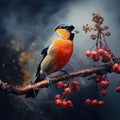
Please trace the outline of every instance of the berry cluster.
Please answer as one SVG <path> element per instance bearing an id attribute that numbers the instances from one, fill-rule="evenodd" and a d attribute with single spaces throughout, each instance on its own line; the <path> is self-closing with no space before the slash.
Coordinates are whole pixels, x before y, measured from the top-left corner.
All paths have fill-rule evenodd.
<path id="1" fill-rule="evenodd" d="M 88 105 L 97 105 L 101 106 L 104 105 L 104 101 L 102 100 L 93 99 L 93 100 L 88 98 L 88 99 L 85 100 L 85 104 Z"/>
<path id="2" fill-rule="evenodd" d="M 99 61 L 99 60 L 103 63 L 107 63 L 112 66 L 112 69 L 109 69 L 113 72 L 120 74 L 120 58 L 115 57 L 115 56 L 111 51 L 106 41 L 106 37 L 110 36 L 111 34 L 112 33 L 108 31 L 109 29 L 109 27 L 103 25 L 104 19 L 99 13 L 93 13 L 92 16 L 92 20 L 94 23 L 94 25 L 90 26 L 92 25 L 87 24 L 83 26 L 83 30 L 87 33 L 87 32 L 91 32 L 90 37 L 93 40 L 95 40 L 95 44 L 93 47 L 85 52 L 85 55 L 90 58 L 95 62 Z M 99 87 L 100 95 L 102 96 L 106 96 L 107 94 L 107 88 L 110 84 L 111 83 L 107 80 L 106 79 L 106 73 L 102 73 L 101 75 L 96 73 L 96 74 L 98 74 L 91 78 L 94 79 L 95 82 L 97 87 L 97 91 L 98 93 L 98 89 Z M 93 105 L 98 104 L 99 104 L 99 100 L 93 99 L 95 100 L 88 99 L 84 102 L 87 104 Z M 119 94 L 120 92 L 120 80 L 119 83 L 116 87 L 116 90 Z M 100 102 L 102 104 L 104 104 L 104 101 Z M 94 46 L 95 46 L 95 48 L 93 51 Z"/>
<path id="3" fill-rule="evenodd" d="M 96 76 L 94 79 L 95 81 L 101 89 L 100 92 L 100 93 L 102 96 L 106 96 L 107 94 L 107 88 L 110 84 L 111 83 L 107 80 L 106 79 L 106 75 L 102 75 L 100 76 Z"/>
<path id="4" fill-rule="evenodd" d="M 91 31 L 90 38 L 95 41 L 95 45 L 90 49 L 85 52 L 85 55 L 89 58 L 93 60 L 95 62 L 101 61 L 102 63 L 106 63 L 110 65 L 112 65 L 112 72 L 114 72 L 120 74 L 120 58 L 116 58 L 114 54 L 111 51 L 106 41 L 106 37 L 110 36 L 112 34 L 108 31 L 109 29 L 109 27 L 103 25 L 104 19 L 99 13 L 93 13 L 92 16 L 92 21 L 95 23 L 92 26 L 88 24 L 84 25 L 83 24 L 83 29 L 86 33 Z M 78 92 L 80 89 L 78 82 L 72 80 L 72 83 L 70 80 L 69 83 L 65 83 L 61 81 L 58 82 L 58 87 L 63 89 L 63 92 L 61 96 L 61 94 L 57 94 L 55 97 L 55 103 L 60 106 L 66 107 L 69 106 L 69 107 L 73 106 L 73 104 L 71 100 L 67 100 L 66 97 L 67 96 L 74 92 Z M 96 92 L 98 96 L 98 91 L 101 96 L 106 96 L 108 91 L 107 90 L 107 89 L 110 84 L 110 83 L 106 77 L 107 72 L 103 71 L 100 73 L 96 72 L 94 77 L 93 75 L 92 78 L 96 84 Z M 90 105 L 97 105 L 99 106 L 104 105 L 104 101 L 103 100 L 99 100 L 94 98 L 90 99 L 89 98 L 85 100 L 85 104 Z M 120 80 L 119 83 L 116 88 L 116 90 L 119 94 L 120 92 Z M 94 46 L 96 48 L 93 50 Z M 111 69 L 110 70 L 111 72 Z"/>
<path id="5" fill-rule="evenodd" d="M 62 88 L 63 90 L 62 96 L 61 94 L 59 94 L 55 95 L 55 103 L 60 106 L 64 107 L 68 107 L 66 106 L 71 107 L 73 106 L 73 104 L 71 100 L 67 100 L 66 97 L 66 96 L 71 94 L 73 92 L 79 92 L 80 91 L 80 87 L 77 81 L 73 80 L 71 81 L 70 80 L 68 84 L 68 82 L 66 83 L 62 82 L 64 81 L 60 81 L 57 83 L 58 87 L 58 88 Z"/>
<path id="6" fill-rule="evenodd" d="M 66 106 L 71 107 L 73 106 L 73 104 L 71 100 L 69 100 L 63 99 L 61 95 L 60 94 L 56 94 L 58 95 L 55 95 L 55 103 L 60 106 L 64 107 L 68 107 Z"/>
<path id="7" fill-rule="evenodd" d="M 98 49 L 93 51 L 87 50 L 85 53 L 86 56 L 91 58 L 94 62 L 96 62 L 100 60 L 104 63 L 106 63 L 110 61 L 112 57 L 111 58 L 111 54 L 106 50 L 101 48 Z"/>
<path id="8" fill-rule="evenodd" d="M 102 75 L 98 75 L 93 77 L 93 80 L 96 82 L 97 86 L 97 93 L 98 91 L 98 86 L 100 89 L 100 95 L 102 96 L 106 96 L 107 94 L 107 88 L 110 84 L 111 83 L 107 80 L 106 79 L 106 75 L 104 74 Z M 104 101 L 103 100 L 91 99 L 86 99 L 85 102 L 85 104 L 90 105 L 100 105 L 98 106 L 104 105 Z"/>

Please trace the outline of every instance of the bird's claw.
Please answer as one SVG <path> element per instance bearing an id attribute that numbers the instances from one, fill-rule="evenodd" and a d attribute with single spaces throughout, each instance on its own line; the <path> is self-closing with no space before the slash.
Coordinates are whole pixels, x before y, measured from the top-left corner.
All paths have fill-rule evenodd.
<path id="1" fill-rule="evenodd" d="M 48 86 L 51 87 L 52 82 L 51 78 L 47 77 L 46 79 L 48 80 Z"/>
<path id="2" fill-rule="evenodd" d="M 31 85 L 33 85 L 34 84 L 31 80 Z"/>
<path id="3" fill-rule="evenodd" d="M 67 75 L 67 79 L 70 79 L 70 75 L 67 71 L 63 70 L 59 70 L 62 72 L 66 74 Z"/>

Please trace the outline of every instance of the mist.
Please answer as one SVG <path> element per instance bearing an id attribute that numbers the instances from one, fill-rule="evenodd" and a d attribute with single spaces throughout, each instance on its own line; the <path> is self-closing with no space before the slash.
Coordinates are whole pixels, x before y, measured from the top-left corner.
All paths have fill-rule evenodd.
<path id="1" fill-rule="evenodd" d="M 1 73 L 0 78 L 1 80 L 8 81 L 13 84 L 17 84 L 18 80 L 21 85 L 22 85 L 26 82 L 20 71 L 24 68 L 29 74 L 27 82 L 34 81 L 35 77 L 35 73 L 39 62 L 41 50 L 51 42 L 55 35 L 54 30 L 56 26 L 63 23 L 66 24 L 71 24 L 75 26 L 80 32 L 79 34 L 76 34 L 74 41 L 75 46 L 73 55 L 68 64 L 64 69 L 70 72 L 84 68 L 91 67 L 95 64 L 84 56 L 84 52 L 92 47 L 95 43 L 89 37 L 89 33 L 87 34 L 82 30 L 82 26 L 87 23 L 89 24 L 93 24 L 92 20 L 91 22 L 93 12 L 98 12 L 105 18 L 104 25 L 110 26 L 111 36 L 106 38 L 109 45 L 112 51 L 116 56 L 120 56 L 119 49 L 119 35 L 120 33 L 119 28 L 120 12 L 119 4 L 119 0 L 100 0 L 102 1 L 94 0 L 63 0 L 59 1 L 51 0 L 46 0 L 42 1 L 36 0 L 35 1 L 29 0 L 13 0 L 9 1 L 5 0 L 1 0 L 0 3 L 0 48 L 1 57 L 0 68 Z M 0 102 L 5 103 L 0 107 L 1 115 L 0 119 L 16 119 L 43 120 L 55 120 L 53 119 L 64 120 L 68 119 L 71 120 L 101 120 L 99 119 L 106 120 L 104 119 L 114 120 L 112 119 L 119 120 L 120 115 L 118 111 L 120 111 L 120 103 L 119 105 L 120 98 L 119 94 L 115 92 L 115 87 L 119 79 L 119 75 L 111 74 L 108 78 L 111 83 L 108 96 L 104 98 L 105 102 L 104 106 L 100 108 L 96 108 L 86 107 L 84 104 L 84 100 L 91 95 L 93 96 L 93 88 L 90 86 L 91 82 L 84 79 L 81 80 L 78 77 L 77 80 L 80 80 L 81 90 L 79 94 L 75 94 L 70 98 L 75 102 L 76 106 L 72 108 L 60 108 L 54 104 L 54 95 L 59 92 L 55 84 L 51 89 L 49 88 L 42 89 L 37 97 L 33 99 L 29 100 L 23 99 L 25 97 L 20 98 L 15 96 L 2 95 Z M 27 53 L 28 58 L 21 58 L 22 53 Z M 17 66 L 18 71 L 10 70 L 13 66 L 13 65 Z M 12 63 L 13 57 L 17 62 Z M 95 63 L 100 65 L 102 63 Z M 4 115 L 7 114 L 7 116 Z"/>

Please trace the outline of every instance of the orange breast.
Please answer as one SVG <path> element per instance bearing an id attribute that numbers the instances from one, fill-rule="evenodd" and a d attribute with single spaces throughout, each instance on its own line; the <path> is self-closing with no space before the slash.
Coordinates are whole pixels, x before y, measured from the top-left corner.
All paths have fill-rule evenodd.
<path id="1" fill-rule="evenodd" d="M 63 68 L 68 62 L 73 52 L 73 42 L 69 40 L 62 40 L 56 39 L 55 41 L 54 39 L 55 53 L 55 54 L 53 59 L 55 63 L 54 70 L 57 71 Z"/>

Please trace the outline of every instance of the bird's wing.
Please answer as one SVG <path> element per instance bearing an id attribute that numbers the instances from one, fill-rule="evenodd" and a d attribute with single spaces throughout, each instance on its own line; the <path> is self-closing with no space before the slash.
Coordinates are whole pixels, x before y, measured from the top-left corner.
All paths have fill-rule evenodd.
<path id="1" fill-rule="evenodd" d="M 40 71 L 41 67 L 40 68 L 41 63 L 47 54 L 47 49 L 48 51 L 49 46 L 45 48 L 44 48 L 41 53 L 42 57 L 42 58 L 39 64 L 37 70 L 36 75 L 37 77 Z"/>

